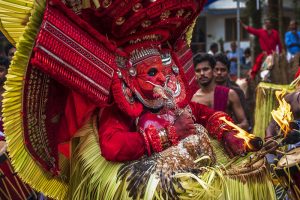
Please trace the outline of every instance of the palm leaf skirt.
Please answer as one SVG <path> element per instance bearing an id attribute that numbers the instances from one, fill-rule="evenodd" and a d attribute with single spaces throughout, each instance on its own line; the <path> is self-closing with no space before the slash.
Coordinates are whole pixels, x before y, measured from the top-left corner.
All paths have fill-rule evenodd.
<path id="1" fill-rule="evenodd" d="M 249 200 L 264 199 L 276 199 L 274 189 L 263 161 L 258 166 L 246 171 L 240 169 L 240 167 L 248 158 L 242 158 L 232 163 L 232 168 L 226 171 L 225 166 L 230 160 L 225 154 L 217 141 L 211 141 L 217 155 L 218 164 L 212 167 L 205 167 L 205 173 L 198 175 L 189 172 L 183 173 L 175 173 L 174 176 L 181 184 L 182 188 L 176 188 L 176 185 L 174 184 L 178 199 L 229 199 L 236 200 L 245 199 Z M 72 199 L 104 199 L 108 200 L 117 199 L 133 199 L 129 196 L 128 187 L 128 181 L 118 178 L 118 172 L 123 164 L 110 162 L 106 161 L 101 155 L 97 135 L 96 122 L 91 120 L 80 131 L 80 135 L 86 135 L 73 140 L 73 145 L 74 149 L 71 164 L 71 171 L 69 197 Z M 166 195 L 161 187 L 160 180 L 161 179 L 152 173 L 148 181 L 140 184 L 146 185 L 146 189 L 144 193 L 139 195 L 134 199 L 173 199 Z"/>

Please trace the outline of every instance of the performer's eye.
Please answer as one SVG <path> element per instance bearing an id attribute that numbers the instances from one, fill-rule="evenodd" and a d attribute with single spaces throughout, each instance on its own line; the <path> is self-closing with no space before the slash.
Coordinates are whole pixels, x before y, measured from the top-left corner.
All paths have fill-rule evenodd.
<path id="1" fill-rule="evenodd" d="M 155 76 L 157 74 L 158 70 L 156 68 L 152 68 L 148 71 L 148 75 L 151 76 Z"/>

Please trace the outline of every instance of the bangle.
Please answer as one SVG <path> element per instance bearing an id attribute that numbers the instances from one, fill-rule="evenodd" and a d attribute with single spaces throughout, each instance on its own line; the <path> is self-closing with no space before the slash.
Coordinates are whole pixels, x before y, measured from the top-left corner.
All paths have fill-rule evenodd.
<path id="1" fill-rule="evenodd" d="M 225 117 L 226 119 L 227 120 L 233 122 L 233 121 L 226 113 L 222 112 L 216 112 L 208 119 L 207 123 L 206 128 L 210 135 L 211 135 L 219 140 L 219 141 L 222 140 L 223 134 L 226 131 L 231 129 L 224 121 L 220 120 L 221 117 Z"/>
<path id="2" fill-rule="evenodd" d="M 164 129 L 160 129 L 158 133 L 160 138 L 160 139 L 163 149 L 165 149 L 171 146 L 171 144 L 168 137 L 167 132 L 167 130 L 163 128 Z"/>
<path id="3" fill-rule="evenodd" d="M 148 156 L 151 156 L 151 150 L 149 140 L 145 132 L 141 129 L 139 132 L 143 135 L 144 141 L 145 143 Z"/>
<path id="4" fill-rule="evenodd" d="M 146 128 L 145 132 L 149 142 L 151 145 L 153 151 L 156 152 L 160 152 L 164 149 L 163 148 L 159 134 L 157 130 L 154 126 L 151 125 L 147 128 Z"/>
<path id="5" fill-rule="evenodd" d="M 172 145 L 177 145 L 179 142 L 179 137 L 176 132 L 176 130 L 174 126 L 168 126 L 168 139 L 171 141 Z"/>

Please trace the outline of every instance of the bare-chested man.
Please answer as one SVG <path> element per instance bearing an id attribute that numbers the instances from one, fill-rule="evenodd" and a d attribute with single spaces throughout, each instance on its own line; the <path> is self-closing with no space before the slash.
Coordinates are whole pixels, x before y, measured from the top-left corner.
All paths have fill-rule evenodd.
<path id="1" fill-rule="evenodd" d="M 233 114 L 237 122 L 236 122 L 238 126 L 246 130 L 248 129 L 248 122 L 243 109 L 237 93 L 233 90 L 226 87 L 221 86 L 217 86 L 214 80 L 213 72 L 216 62 L 213 56 L 208 54 L 203 55 L 197 55 L 194 59 L 195 72 L 196 78 L 200 87 L 200 89 L 193 95 L 192 101 L 204 104 L 214 109 L 219 111 L 223 111 L 229 114 Z"/>

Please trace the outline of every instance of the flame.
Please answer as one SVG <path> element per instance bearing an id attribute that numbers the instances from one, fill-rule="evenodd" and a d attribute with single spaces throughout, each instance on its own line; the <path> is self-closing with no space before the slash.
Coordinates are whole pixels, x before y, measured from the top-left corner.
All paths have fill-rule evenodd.
<path id="1" fill-rule="evenodd" d="M 242 129 L 230 121 L 226 120 L 226 119 L 223 115 L 223 117 L 218 118 L 223 121 L 229 125 L 229 126 L 233 128 L 233 130 L 237 131 L 237 134 L 234 136 L 237 138 L 243 139 L 245 141 L 244 145 L 248 146 L 249 149 L 254 149 L 254 148 L 250 143 L 251 139 L 255 138 L 255 135 L 251 134 L 250 134 L 246 131 Z"/>
<path id="2" fill-rule="evenodd" d="M 293 116 L 291 111 L 291 107 L 290 104 L 287 103 L 284 98 L 283 98 L 286 92 L 287 91 L 284 90 L 280 91 L 275 91 L 276 97 L 279 103 L 279 107 L 275 110 L 272 111 L 271 114 L 273 118 L 277 123 L 280 127 L 284 134 L 284 136 L 285 138 L 287 134 L 290 130 L 289 123 L 293 120 Z"/>

